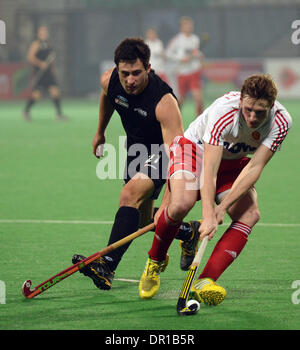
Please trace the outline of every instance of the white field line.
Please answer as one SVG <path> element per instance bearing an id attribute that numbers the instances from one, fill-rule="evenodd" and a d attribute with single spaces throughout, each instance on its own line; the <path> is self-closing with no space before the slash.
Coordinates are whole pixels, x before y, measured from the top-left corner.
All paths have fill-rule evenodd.
<path id="1" fill-rule="evenodd" d="M 113 221 L 109 221 L 87 220 L 43 220 L 21 219 L 0 219 L 0 224 L 4 223 L 11 224 L 19 224 L 17 223 L 26 224 L 81 224 L 86 225 L 90 224 L 97 225 L 108 225 L 113 224 Z M 288 224 L 290 223 L 257 223 L 256 226 L 275 227 L 300 227 L 300 223 Z M 220 226 L 227 226 L 231 223 L 224 223 Z"/>
<path id="2" fill-rule="evenodd" d="M 135 283 L 139 283 L 139 280 L 130 279 L 120 278 L 116 278 L 113 280 L 117 281 L 128 282 Z"/>

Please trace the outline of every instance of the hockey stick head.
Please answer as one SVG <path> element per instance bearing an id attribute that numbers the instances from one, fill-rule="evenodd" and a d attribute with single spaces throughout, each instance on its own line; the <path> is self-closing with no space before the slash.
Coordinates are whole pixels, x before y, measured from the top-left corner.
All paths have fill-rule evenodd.
<path id="1" fill-rule="evenodd" d="M 27 280 L 23 283 L 22 288 L 22 292 L 23 294 L 26 298 L 34 291 L 30 290 L 30 288 L 32 284 L 31 280 Z"/>
<path id="2" fill-rule="evenodd" d="M 179 298 L 177 304 L 177 311 L 178 315 L 183 316 L 187 316 L 196 314 L 198 310 L 198 306 L 196 303 L 192 304 L 189 306 L 186 305 L 186 299 L 182 298 Z"/>
<path id="3" fill-rule="evenodd" d="M 177 313 L 180 315 L 192 315 L 197 313 L 199 305 L 195 302 L 190 305 L 187 305 L 187 301 L 189 298 L 190 291 L 196 274 L 201 262 L 208 240 L 208 236 L 205 236 L 203 239 L 191 266 L 190 267 L 188 274 L 184 282 L 177 304 Z"/>
<path id="4" fill-rule="evenodd" d="M 100 257 L 100 256 L 105 255 L 127 243 L 144 234 L 154 229 L 155 225 L 153 222 L 122 239 L 108 246 L 102 250 L 69 267 L 43 282 L 37 286 L 30 290 L 32 284 L 31 280 L 27 280 L 23 283 L 22 288 L 22 293 L 25 297 L 29 299 L 33 298 L 53 286 L 70 276 L 80 269 L 89 264 Z"/>

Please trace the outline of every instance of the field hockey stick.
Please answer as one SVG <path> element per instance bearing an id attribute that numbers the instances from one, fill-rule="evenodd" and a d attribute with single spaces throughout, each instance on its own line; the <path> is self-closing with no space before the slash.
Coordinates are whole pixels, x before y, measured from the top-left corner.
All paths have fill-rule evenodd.
<path id="1" fill-rule="evenodd" d="M 45 62 L 46 64 L 47 62 L 47 67 L 43 69 L 40 68 L 33 78 L 32 77 L 31 86 L 33 87 L 39 82 L 44 75 L 46 71 L 47 71 L 49 67 L 53 62 L 56 56 L 57 55 L 53 52 L 51 53 L 50 53 Z"/>
<path id="2" fill-rule="evenodd" d="M 153 222 L 122 239 L 110 245 L 98 252 L 84 259 L 64 270 L 53 276 L 32 289 L 30 289 L 32 284 L 31 280 L 27 280 L 23 283 L 22 290 L 23 295 L 27 298 L 31 299 L 45 291 L 56 284 L 60 282 L 71 275 L 76 272 L 80 269 L 88 265 L 97 259 L 104 255 L 108 254 L 112 251 L 128 243 L 138 237 L 154 229 L 155 225 Z"/>
<path id="3" fill-rule="evenodd" d="M 208 236 L 205 236 L 202 241 L 198 251 L 191 265 L 187 276 L 184 282 L 179 298 L 177 302 L 177 313 L 180 315 L 192 315 L 196 313 L 197 311 L 197 307 L 194 303 L 189 307 L 187 307 L 186 303 L 188 299 L 190 292 L 190 290 L 196 274 L 201 263 L 202 258 L 204 254 L 208 241 Z"/>

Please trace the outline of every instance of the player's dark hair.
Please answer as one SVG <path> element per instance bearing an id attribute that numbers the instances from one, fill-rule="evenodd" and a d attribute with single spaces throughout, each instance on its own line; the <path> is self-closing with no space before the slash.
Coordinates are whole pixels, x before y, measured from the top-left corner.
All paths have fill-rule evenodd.
<path id="1" fill-rule="evenodd" d="M 146 70 L 149 64 L 150 56 L 150 48 L 142 39 L 138 38 L 127 38 L 121 42 L 115 50 L 114 61 L 118 68 L 118 66 L 120 61 L 131 62 L 135 62 L 139 58 L 142 62 Z"/>
<path id="2" fill-rule="evenodd" d="M 270 106 L 273 105 L 277 97 L 277 91 L 278 93 L 277 87 L 271 76 L 267 74 L 257 73 L 259 74 L 254 74 L 248 77 L 244 82 L 243 86 L 241 90 L 241 99 L 246 95 L 252 98 L 257 99 L 263 99 L 268 101 Z"/>

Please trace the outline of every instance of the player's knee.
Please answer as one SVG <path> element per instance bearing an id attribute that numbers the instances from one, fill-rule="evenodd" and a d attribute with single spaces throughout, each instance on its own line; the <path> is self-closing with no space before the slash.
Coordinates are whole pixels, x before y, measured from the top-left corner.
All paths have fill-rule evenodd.
<path id="1" fill-rule="evenodd" d="M 60 92 L 57 87 L 53 87 L 55 86 L 51 87 L 50 86 L 49 91 L 50 95 L 52 98 L 56 98 L 60 97 Z"/>
<path id="2" fill-rule="evenodd" d="M 254 206 L 254 207 L 248 209 L 244 214 L 240 215 L 237 216 L 239 217 L 232 216 L 233 219 L 239 221 L 240 221 L 252 227 L 259 221 L 260 217 L 260 212 L 258 208 L 259 207 Z"/>
<path id="3" fill-rule="evenodd" d="M 32 92 L 31 97 L 34 101 L 35 99 L 35 101 L 40 99 L 41 97 L 41 95 L 40 91 L 36 90 Z"/>
<path id="4" fill-rule="evenodd" d="M 194 204 L 193 202 L 187 199 L 182 199 L 181 201 L 173 202 L 171 201 L 168 207 L 168 213 L 170 217 L 174 220 L 181 220 L 186 216 L 193 206 Z"/>
<path id="5" fill-rule="evenodd" d="M 132 207 L 139 208 L 142 202 L 141 195 L 130 186 L 126 187 L 127 186 L 124 186 L 121 192 L 119 203 L 120 206 L 128 206 Z"/>

